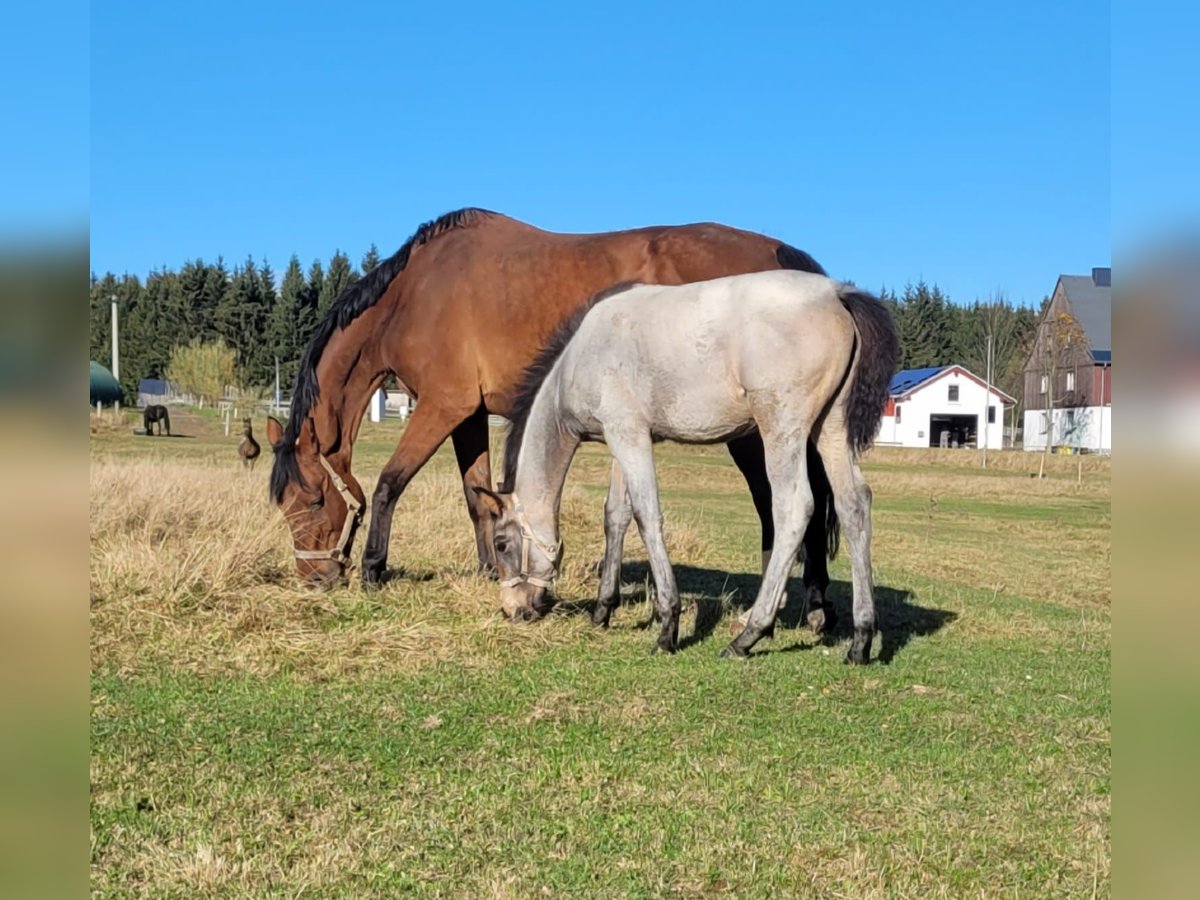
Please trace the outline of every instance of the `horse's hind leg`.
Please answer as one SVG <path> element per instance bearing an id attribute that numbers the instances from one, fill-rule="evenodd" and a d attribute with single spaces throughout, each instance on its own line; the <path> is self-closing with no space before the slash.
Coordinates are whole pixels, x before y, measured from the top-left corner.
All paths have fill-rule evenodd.
<path id="1" fill-rule="evenodd" d="M 455 428 L 451 435 L 461 477 L 469 515 L 474 529 L 479 570 L 482 574 L 494 575 L 496 570 L 493 546 L 493 520 L 482 505 L 475 487 L 492 488 L 490 464 L 488 423 L 486 410 L 481 403 L 476 412 Z"/>
<path id="2" fill-rule="evenodd" d="M 866 664 L 869 660 L 876 622 L 870 552 L 872 531 L 871 520 L 872 495 L 851 450 L 847 437 L 845 424 L 833 409 L 829 419 L 824 423 L 818 445 L 832 488 L 835 506 L 848 546 L 852 571 L 854 634 L 846 659 L 849 663 Z"/>
<path id="3" fill-rule="evenodd" d="M 632 507 L 634 517 L 647 552 L 657 591 L 657 601 L 661 622 L 661 631 L 655 649 L 673 653 L 678 647 L 678 632 L 680 609 L 680 601 L 672 568 L 666 551 L 650 435 L 630 428 L 613 433 L 606 429 L 605 440 L 623 473 Z"/>
<path id="4" fill-rule="evenodd" d="M 745 657 L 753 646 L 774 626 L 778 611 L 782 607 L 792 563 L 799 548 L 814 507 L 814 503 L 808 477 L 804 435 L 792 433 L 776 441 L 764 434 L 766 467 L 771 479 L 776 543 L 761 583 L 759 592 L 743 630 L 722 652 L 722 656 Z"/>
<path id="5" fill-rule="evenodd" d="M 598 600 L 593 615 L 594 625 L 607 627 L 613 610 L 619 603 L 620 575 L 624 539 L 633 516 L 633 510 L 623 473 L 619 465 L 614 458 L 604 510 L 605 516 L 605 552 L 601 567 Z"/>

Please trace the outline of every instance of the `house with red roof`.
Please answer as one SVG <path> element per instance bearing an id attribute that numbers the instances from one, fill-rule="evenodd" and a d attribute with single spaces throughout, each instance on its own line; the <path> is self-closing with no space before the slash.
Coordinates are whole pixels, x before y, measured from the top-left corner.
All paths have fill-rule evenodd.
<path id="1" fill-rule="evenodd" d="M 1003 449 L 1005 412 L 1016 404 L 1013 398 L 959 364 L 900 371 L 891 379 L 888 397 L 876 444 L 909 447 L 982 447 L 985 441 L 988 449 Z"/>

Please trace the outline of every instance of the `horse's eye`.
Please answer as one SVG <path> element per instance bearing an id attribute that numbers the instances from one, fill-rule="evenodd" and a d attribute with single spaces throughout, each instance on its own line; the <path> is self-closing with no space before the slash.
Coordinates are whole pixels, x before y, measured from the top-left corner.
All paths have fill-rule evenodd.
<path id="1" fill-rule="evenodd" d="M 322 498 L 318 498 L 308 504 L 308 509 L 311 511 L 316 511 L 322 508 L 324 504 L 324 500 L 322 496 Z"/>
<path id="2" fill-rule="evenodd" d="M 505 553 L 508 548 L 508 541 L 503 538 L 496 538 L 495 545 L 496 552 L 501 553 Z"/>

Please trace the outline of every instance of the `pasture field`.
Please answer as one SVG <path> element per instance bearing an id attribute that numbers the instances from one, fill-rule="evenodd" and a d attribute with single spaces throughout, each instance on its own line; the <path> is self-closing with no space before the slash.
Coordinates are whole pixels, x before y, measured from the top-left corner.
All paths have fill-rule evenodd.
<path id="1" fill-rule="evenodd" d="M 171 411 L 176 438 L 133 437 L 130 425 L 93 424 L 91 446 L 91 859 L 93 892 L 103 896 L 580 896 L 1089 897 L 1110 893 L 1110 471 L 1108 461 L 1086 458 L 1080 484 L 1075 460 L 1052 458 L 1050 478 L 1033 480 L 1037 456 L 996 452 L 986 473 L 972 451 L 873 450 L 863 463 L 874 492 L 874 561 L 882 634 L 866 669 L 843 665 L 850 624 L 847 560 L 834 562 L 832 596 L 842 621 L 827 645 L 798 627 L 798 599 L 784 611 L 785 625 L 746 662 L 717 659 L 739 607 L 751 601 L 758 584 L 758 529 L 749 496 L 723 448 L 657 448 L 669 544 L 686 604 L 679 655 L 651 656 L 646 566 L 636 532 L 627 543 L 624 603 L 608 632 L 590 626 L 608 459 L 604 447 L 586 446 L 572 469 L 562 511 L 566 557 L 558 610 L 540 624 L 514 625 L 501 618 L 496 585 L 474 574 L 474 548 L 452 452 L 444 447 L 399 502 L 392 541 L 393 579 L 379 591 L 304 592 L 293 583 L 289 533 L 267 496 L 270 449 L 254 472 L 244 472 L 214 419 Z M 354 466 L 368 494 L 401 426 L 364 424 Z"/>

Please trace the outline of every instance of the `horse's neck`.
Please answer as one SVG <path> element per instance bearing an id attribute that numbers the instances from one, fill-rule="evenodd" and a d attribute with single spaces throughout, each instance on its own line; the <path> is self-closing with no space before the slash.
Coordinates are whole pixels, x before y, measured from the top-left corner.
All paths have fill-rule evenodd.
<path id="1" fill-rule="evenodd" d="M 560 367 L 556 366 L 539 391 L 530 411 L 521 445 L 513 490 L 520 501 L 530 525 L 539 537 L 557 540 L 559 536 L 559 511 L 566 475 L 580 439 L 561 427 L 559 413 L 552 399 L 559 393 L 556 384 Z"/>
<path id="2" fill-rule="evenodd" d="M 320 390 L 314 411 L 317 428 L 317 441 L 323 452 L 330 452 L 336 447 L 339 454 L 349 454 L 371 396 L 382 381 L 387 372 L 380 360 L 379 335 L 372 335 L 363 320 L 370 317 L 362 316 L 338 333 L 326 348 L 318 365 L 317 377 Z M 355 348 L 353 352 L 345 352 L 344 342 Z M 334 339 L 339 345 L 334 349 Z"/>

